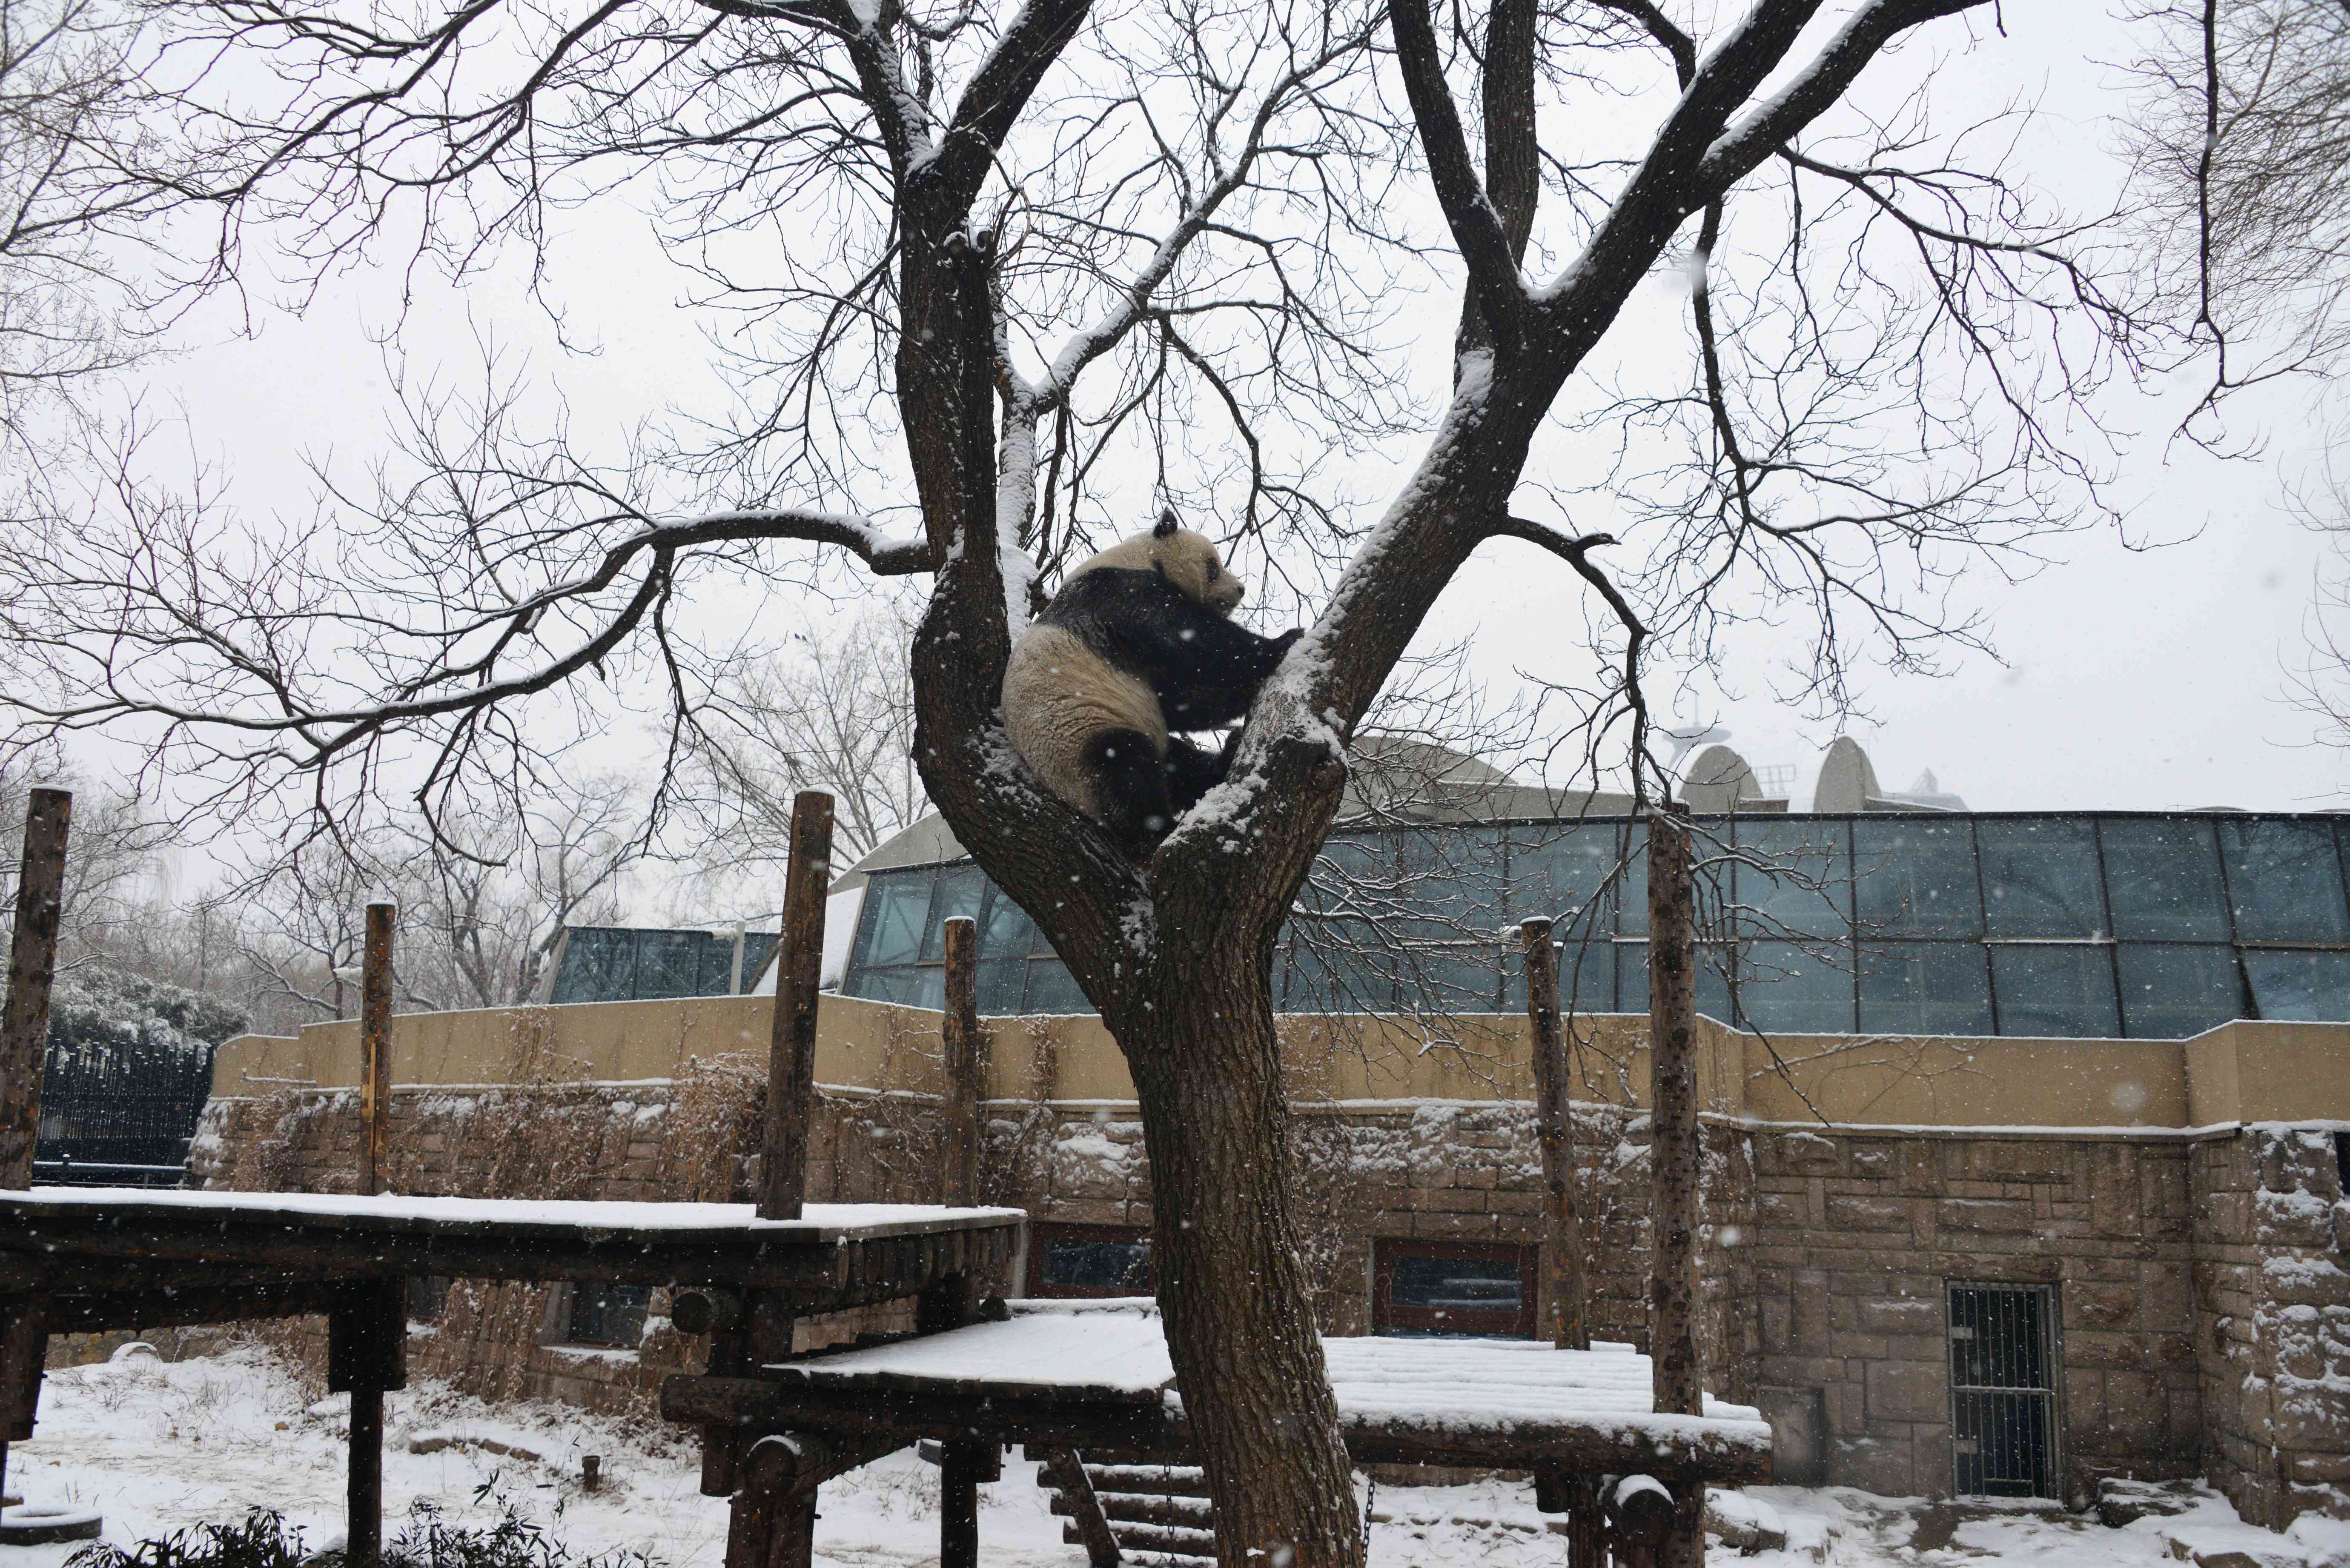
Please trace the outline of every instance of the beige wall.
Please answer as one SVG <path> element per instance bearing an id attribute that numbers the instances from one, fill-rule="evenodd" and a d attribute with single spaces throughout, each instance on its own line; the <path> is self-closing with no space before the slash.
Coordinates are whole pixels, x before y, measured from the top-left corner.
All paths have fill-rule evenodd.
<path id="1" fill-rule="evenodd" d="M 1700 1019 L 1700 1075 L 1708 1110 L 1764 1122 L 1937 1127 L 2188 1127 L 2260 1120 L 2350 1119 L 2350 1025 L 2235 1022 L 2188 1042 L 1790 1035 L 1763 1039 Z M 764 1057 L 771 1031 L 772 998 L 714 997 L 399 1015 L 392 1024 L 392 1078 L 403 1085 L 670 1079 L 689 1061 L 735 1054 Z M 1532 1096 L 1527 1024 L 1515 1015 L 1413 1018 L 1285 1016 L 1279 1025 L 1295 1093 L 1305 1101 L 1523 1101 Z M 991 1097 L 1132 1102 L 1135 1092 L 1124 1061 L 1097 1017 L 1062 1016 L 992 1020 Z M 823 1083 L 886 1091 L 936 1093 L 939 1014 L 828 994 L 821 1008 L 816 1077 Z M 253 1096 L 292 1083 L 351 1085 L 359 1069 L 355 1022 L 305 1027 L 298 1039 L 246 1036 L 223 1045 L 215 1064 L 215 1095 Z M 1643 1106 L 1648 1086 L 1644 1015 L 1605 1015 L 1575 1020 L 1579 1100 Z"/>

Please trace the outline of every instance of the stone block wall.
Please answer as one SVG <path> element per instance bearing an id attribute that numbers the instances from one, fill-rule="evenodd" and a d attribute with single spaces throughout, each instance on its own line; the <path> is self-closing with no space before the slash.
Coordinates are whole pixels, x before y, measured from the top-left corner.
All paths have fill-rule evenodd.
<path id="1" fill-rule="evenodd" d="M 2197 1343 L 2210 1449 L 2209 1475 L 2248 1521 L 2282 1529 L 2303 1511 L 2350 1513 L 2350 1279 L 2340 1262 L 2350 1238 L 2350 1209 L 2344 1193 L 2345 1129 L 2338 1124 L 2314 1127 L 2255 1124 L 2233 1137 L 2200 1144 L 2194 1152 L 2198 1260 L 2193 1281 L 2200 1326 Z"/>
<path id="2" fill-rule="evenodd" d="M 1753 1247 L 1762 1385 L 1824 1391 L 1827 1480 L 1893 1495 L 1948 1493 L 1952 1484 L 1947 1288 L 1950 1282 L 2053 1284 L 2057 1306 L 2061 1458 L 2077 1484 L 2106 1469 L 2160 1477 L 2193 1475 L 2202 1456 L 2203 1383 L 2197 1366 L 2189 1147 L 2124 1138 L 1866 1134 L 1777 1128 L 1756 1133 Z"/>

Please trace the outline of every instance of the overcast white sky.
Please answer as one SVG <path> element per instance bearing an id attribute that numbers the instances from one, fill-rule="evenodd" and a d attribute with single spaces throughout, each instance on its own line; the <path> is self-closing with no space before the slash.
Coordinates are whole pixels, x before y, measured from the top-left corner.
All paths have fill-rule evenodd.
<path id="1" fill-rule="evenodd" d="M 2320 545 L 2282 509 L 2280 475 L 2303 471 L 2318 454 L 2325 420 L 2314 389 L 2287 386 L 2236 410 L 2239 429 L 2258 428 L 2268 446 L 2260 461 L 2227 464 L 2165 441 L 2158 421 L 2126 452 L 2121 477 L 2136 537 L 2188 541 L 2151 551 L 2129 551 L 2108 532 L 2059 541 L 2060 561 L 2012 588 L 1984 576 L 1970 585 L 2006 663 L 1974 656 L 1946 679 L 1870 677 L 1860 689 L 1866 714 L 1852 722 L 1888 788 L 1904 788 L 1923 767 L 1975 807 L 1990 809 L 2201 806 L 2293 809 L 2344 804 L 2345 758 L 2309 742 L 2313 722 L 2287 704 L 2291 671 L 2303 661 Z M 300 318 L 262 310 L 250 339 L 218 308 L 191 323 L 188 351 L 152 372 L 149 406 L 174 400 L 186 409 L 192 447 L 218 465 L 241 506 L 256 511 L 308 509 L 305 453 L 362 461 L 380 438 L 385 396 L 380 338 L 400 319 L 401 278 L 363 275 L 337 281 Z M 664 262 L 640 215 L 616 203 L 572 217 L 553 275 L 574 338 L 600 346 L 596 358 L 567 358 L 512 272 L 456 291 L 418 275 L 400 339 L 412 366 L 470 373 L 473 331 L 487 327 L 559 377 L 581 434 L 613 431 L 671 405 L 713 406 L 709 357 L 682 303 L 690 284 Z M 2103 153 L 2116 79 L 2097 60 L 2126 57 L 2131 46 L 2100 4 L 2050 2 L 2006 8 L 2007 38 L 1948 68 L 1988 95 L 2039 94 L 2067 148 L 2047 169 L 2089 201 L 2114 172 Z M 1429 639 L 1474 635 L 1482 670 L 1502 683 L 1518 668 L 1579 673 L 1586 659 L 1559 660 L 1547 650 L 1583 625 L 1571 577 L 1508 544 L 1488 546 L 1440 607 Z M 1799 766 L 1798 807 L 1833 726 L 1776 709 L 1757 685 L 1731 698 L 1693 692 L 1693 711 L 1725 726 L 1751 763 Z"/>

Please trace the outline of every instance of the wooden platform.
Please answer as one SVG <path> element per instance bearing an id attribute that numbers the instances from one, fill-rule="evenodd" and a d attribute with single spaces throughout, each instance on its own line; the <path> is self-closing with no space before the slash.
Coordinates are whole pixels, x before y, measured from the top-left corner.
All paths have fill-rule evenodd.
<path id="1" fill-rule="evenodd" d="M 50 1332 L 224 1321 L 326 1312 L 355 1285 L 398 1282 L 411 1274 L 520 1281 L 715 1285 L 774 1293 L 803 1314 L 916 1295 L 946 1276 L 987 1272 L 1011 1261 L 1024 1217 L 1020 1210 L 885 1205 L 808 1205 L 798 1220 L 761 1220 L 751 1205 L 578 1202 L 108 1189 L 43 1189 L 0 1194 L 0 1297 L 47 1296 Z"/>
<path id="2" fill-rule="evenodd" d="M 1146 1306 L 1067 1310 L 1073 1303 L 1015 1303 L 1008 1321 L 978 1324 L 892 1345 L 824 1354 L 766 1366 L 751 1377 L 670 1376 L 662 1387 L 664 1416 L 755 1434 L 816 1434 L 841 1438 L 1016 1442 L 1040 1448 L 1110 1449 L 1174 1465 L 1191 1461 L 1187 1426 L 1157 1312 Z M 1704 1417 L 1653 1414 L 1648 1359 L 1625 1346 L 1575 1353 L 1526 1341 L 1339 1337 L 1323 1341 L 1349 1452 L 1358 1463 L 1417 1463 L 1611 1474 L 1644 1473 L 1672 1480 L 1738 1483 L 1769 1479 L 1772 1433 L 1756 1410 L 1710 1401 Z"/>

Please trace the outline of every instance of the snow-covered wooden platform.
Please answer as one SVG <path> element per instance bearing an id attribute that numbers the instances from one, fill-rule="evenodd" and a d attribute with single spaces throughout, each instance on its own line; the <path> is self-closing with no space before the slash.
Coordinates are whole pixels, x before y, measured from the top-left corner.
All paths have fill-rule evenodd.
<path id="1" fill-rule="evenodd" d="M 1016 1441 L 1037 1447 L 1107 1449 L 1180 1463 L 1190 1449 L 1181 1402 L 1156 1309 L 1142 1303 L 1068 1311 L 1069 1303 L 1019 1303 L 1005 1318 L 879 1346 L 815 1355 L 764 1367 L 755 1378 L 671 1377 L 662 1393 L 666 1416 L 752 1431 Z M 1622 1345 L 1575 1353 L 1526 1341 L 1346 1337 L 1323 1341 L 1348 1449 L 1358 1463 L 1430 1463 L 1594 1473 L 1640 1472 L 1722 1483 L 1768 1479 L 1772 1434 L 1756 1409 L 1709 1401 L 1702 1417 L 1654 1414 L 1648 1359 Z"/>
<path id="2" fill-rule="evenodd" d="M 993 1270 L 1012 1259 L 1024 1217 L 1019 1210 L 813 1203 L 797 1220 L 761 1220 L 751 1204 L 543 1201 L 426 1197 L 97 1189 L 42 1189 L 0 1193 L 0 1294 L 47 1297 L 50 1331 L 217 1321 L 323 1311 L 351 1287 L 421 1274 L 484 1279 L 712 1285 L 780 1293 L 800 1312 L 820 1312 L 916 1294 L 944 1277 Z"/>

